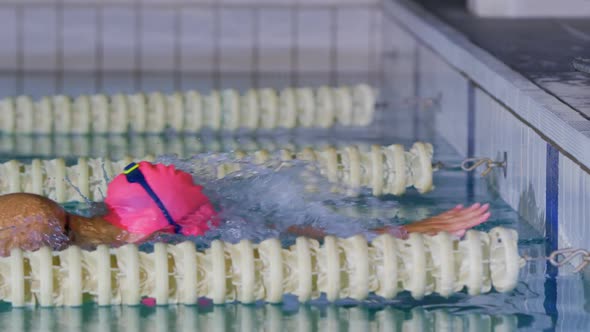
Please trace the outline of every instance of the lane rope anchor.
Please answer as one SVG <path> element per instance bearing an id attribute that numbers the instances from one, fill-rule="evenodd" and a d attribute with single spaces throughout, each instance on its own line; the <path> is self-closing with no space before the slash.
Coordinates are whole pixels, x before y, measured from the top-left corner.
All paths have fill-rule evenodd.
<path id="1" fill-rule="evenodd" d="M 502 168 L 504 177 L 508 176 L 507 175 L 507 152 L 503 152 L 503 161 L 495 161 L 490 158 L 477 158 L 479 157 L 469 158 L 465 159 L 461 164 L 461 169 L 467 172 L 473 171 L 479 167 L 485 164 L 486 168 L 481 174 L 481 176 L 484 177 L 488 175 L 494 168 Z"/>
<path id="2" fill-rule="evenodd" d="M 561 268 L 570 263 L 576 258 L 581 258 L 581 262 L 574 266 L 573 273 L 578 273 L 585 269 L 590 263 L 590 252 L 587 250 L 579 248 L 565 248 L 553 251 L 548 257 L 532 257 L 524 254 L 522 258 L 526 261 L 534 261 L 539 260 L 548 261 L 553 267 Z"/>
<path id="3" fill-rule="evenodd" d="M 590 252 L 584 249 L 564 248 L 565 249 L 560 249 L 553 252 L 551 254 L 547 259 L 552 265 L 559 268 L 567 264 L 575 258 L 579 257 L 583 260 L 575 267 L 574 272 L 577 273 L 581 271 L 585 268 L 590 264 Z M 564 259 L 559 259 L 561 255 Z"/>

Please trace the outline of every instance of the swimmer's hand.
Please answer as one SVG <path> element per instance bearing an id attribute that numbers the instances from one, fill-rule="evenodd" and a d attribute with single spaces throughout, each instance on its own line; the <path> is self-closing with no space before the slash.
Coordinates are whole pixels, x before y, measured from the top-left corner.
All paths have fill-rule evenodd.
<path id="1" fill-rule="evenodd" d="M 387 233 L 399 238 L 406 239 L 408 233 L 422 233 L 428 235 L 435 235 L 440 232 L 448 232 L 458 237 L 462 237 L 467 230 L 480 224 L 488 220 L 490 216 L 489 208 L 489 204 L 482 205 L 477 203 L 465 209 L 461 204 L 452 209 L 435 216 L 419 221 L 402 226 L 389 226 L 373 229 L 372 231 L 379 234 Z M 288 233 L 298 236 L 303 236 L 317 239 L 321 239 L 327 235 L 323 230 L 309 226 L 292 226 L 287 229 Z"/>
<path id="2" fill-rule="evenodd" d="M 409 233 L 422 233 L 428 235 L 435 235 L 440 232 L 448 232 L 458 237 L 462 237 L 466 231 L 488 220 L 491 214 L 488 210 L 490 205 L 477 203 L 467 208 L 459 205 L 452 209 L 438 215 L 416 222 L 401 226 L 402 229 Z M 379 233 L 384 233 L 383 228 Z"/>
<path id="3" fill-rule="evenodd" d="M 311 226 L 297 225 L 293 225 L 287 228 L 287 233 L 297 236 L 301 236 L 319 240 L 323 238 L 327 235 L 325 231 L 321 229 Z"/>

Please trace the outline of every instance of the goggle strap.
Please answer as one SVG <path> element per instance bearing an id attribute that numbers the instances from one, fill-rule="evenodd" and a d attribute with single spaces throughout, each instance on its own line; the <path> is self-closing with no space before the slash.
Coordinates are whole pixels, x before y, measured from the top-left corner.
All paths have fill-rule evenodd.
<path id="1" fill-rule="evenodd" d="M 136 183 L 140 184 L 145 191 L 156 204 L 161 211 L 168 222 L 168 224 L 174 227 L 175 233 L 180 233 L 182 227 L 174 221 L 171 215 L 157 195 L 149 185 L 146 180 L 137 163 L 133 162 L 124 168 L 123 172 L 126 176 L 128 183 Z"/>

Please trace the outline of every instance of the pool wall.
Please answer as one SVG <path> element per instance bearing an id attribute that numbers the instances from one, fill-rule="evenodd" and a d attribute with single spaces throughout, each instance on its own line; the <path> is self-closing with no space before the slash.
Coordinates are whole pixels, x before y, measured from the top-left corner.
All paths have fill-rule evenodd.
<path id="1" fill-rule="evenodd" d="M 446 138 L 462 155 L 494 158 L 500 160 L 505 151 L 508 155 L 508 168 L 506 178 L 499 171 L 492 174 L 488 182 L 521 216 L 550 239 L 552 246 L 590 248 L 590 226 L 587 221 L 590 216 L 590 175 L 588 171 L 590 163 L 590 123 L 578 112 L 516 72 L 473 43 L 460 33 L 411 1 L 384 1 L 384 53 L 392 55 L 385 64 L 389 75 L 397 75 L 409 80 L 405 86 L 411 89 L 400 93 L 435 99 L 434 106 L 422 111 L 422 116 L 432 120 L 436 131 Z M 407 73 L 407 67 L 415 68 L 413 75 Z"/>
<path id="2" fill-rule="evenodd" d="M 378 71 L 381 41 L 381 8 L 378 0 L 280 0 L 201 0 L 193 1 L 171 0 L 65 1 L 61 0 L 3 1 L 0 5 L 0 20 L 5 28 L 0 31 L 0 90 L 3 96 L 26 94 L 37 96 L 65 93 L 75 95 L 86 93 L 130 93 L 138 91 L 166 91 L 196 89 L 206 92 L 213 88 L 301 85 L 311 84 L 320 80 L 328 83 L 368 81 L 375 81 L 374 73 Z"/>

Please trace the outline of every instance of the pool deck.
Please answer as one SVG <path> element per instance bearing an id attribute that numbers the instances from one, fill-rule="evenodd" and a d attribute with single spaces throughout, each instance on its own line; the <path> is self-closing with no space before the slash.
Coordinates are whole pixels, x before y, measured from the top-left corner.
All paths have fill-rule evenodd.
<path id="1" fill-rule="evenodd" d="M 571 62 L 578 56 L 590 57 L 590 20 L 576 19 L 509 19 L 476 17 L 467 12 L 460 1 L 445 2 L 422 0 L 412 1 L 400 0 L 396 1 L 385 1 L 386 12 L 437 53 L 453 67 L 464 74 L 513 112 L 548 141 L 586 169 L 590 167 L 590 111 L 590 75 L 575 70 Z"/>
<path id="2" fill-rule="evenodd" d="M 504 200 L 539 231 L 544 232 L 552 248 L 573 247 L 588 248 L 590 244 L 590 207 L 587 203 L 590 198 L 590 84 L 590 75 L 576 70 L 571 62 L 577 57 L 590 57 L 590 20 L 570 19 L 523 19 L 481 18 L 469 14 L 460 0 L 439 1 L 427 0 L 383 0 L 386 27 L 383 40 L 395 46 L 390 50 L 397 72 L 415 68 L 418 74 L 413 79 L 416 95 L 423 97 L 435 97 L 438 106 L 431 116 L 435 129 L 463 155 L 498 158 L 505 152 L 508 156 L 508 176 L 492 176 L 488 182 Z M 408 50 L 406 55 L 399 50 Z"/>
<path id="3" fill-rule="evenodd" d="M 578 18 L 547 18 L 525 19 L 501 18 L 483 18 L 471 15 L 462 4 L 447 3 L 419 0 L 423 5 L 444 21 L 458 30 L 476 45 L 487 51 L 513 69 L 523 75 L 582 115 L 586 120 L 590 120 L 590 73 L 581 72 L 575 69 L 572 63 L 575 58 L 580 57 L 590 59 L 590 20 Z M 586 126 L 584 131 L 590 130 L 590 122 Z"/>

